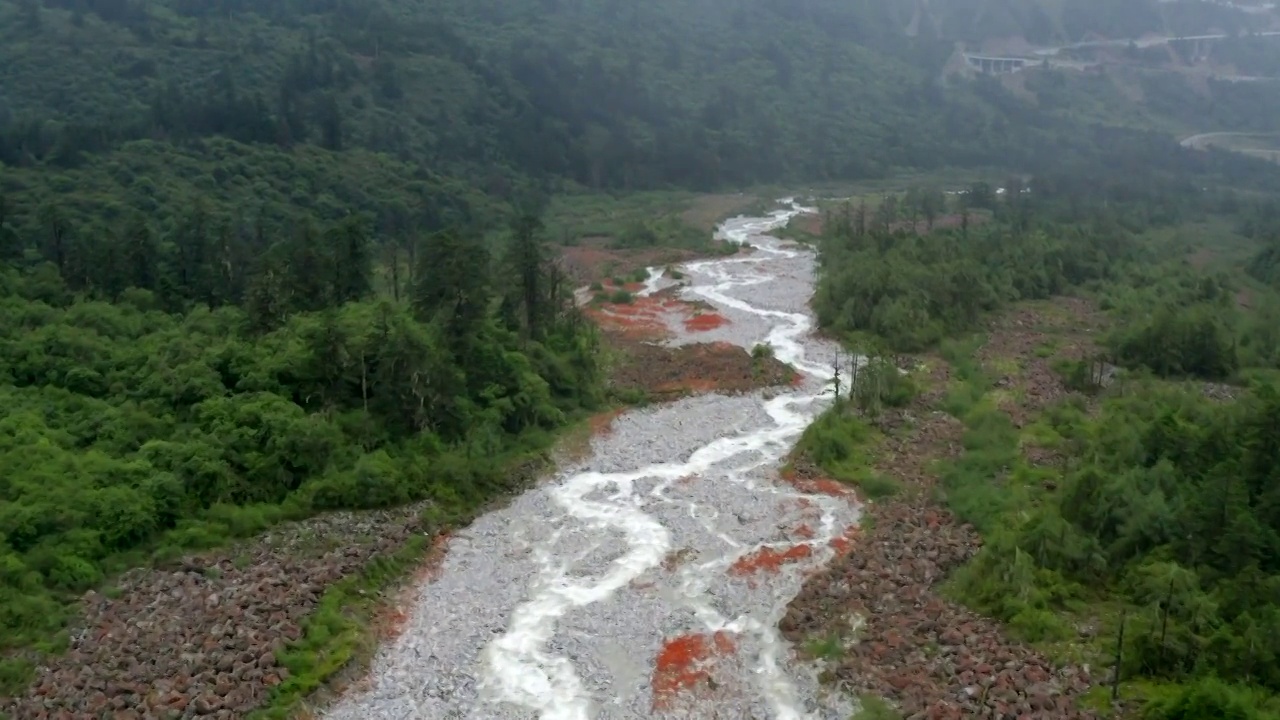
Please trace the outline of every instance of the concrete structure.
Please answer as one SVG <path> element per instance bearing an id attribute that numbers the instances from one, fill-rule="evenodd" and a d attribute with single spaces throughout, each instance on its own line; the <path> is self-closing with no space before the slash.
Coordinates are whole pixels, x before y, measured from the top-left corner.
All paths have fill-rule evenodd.
<path id="1" fill-rule="evenodd" d="M 964 57 L 969 66 L 984 74 L 1000 75 L 1014 73 L 1022 70 L 1029 64 L 1037 61 L 1021 57 L 1002 57 L 981 55 L 969 53 L 964 53 Z"/>

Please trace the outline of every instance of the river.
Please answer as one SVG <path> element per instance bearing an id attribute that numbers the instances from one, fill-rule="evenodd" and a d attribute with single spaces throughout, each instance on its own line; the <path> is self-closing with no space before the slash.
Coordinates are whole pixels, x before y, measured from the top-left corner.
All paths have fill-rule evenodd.
<path id="1" fill-rule="evenodd" d="M 830 560 L 843 536 L 858 520 L 858 506 L 850 497 L 805 494 L 778 478 L 779 465 L 805 428 L 828 403 L 835 345 L 812 336 L 813 318 L 806 304 L 814 289 L 814 253 L 767 235 L 807 209 L 787 198 L 769 216 L 727 220 L 718 230 L 720 238 L 757 247 L 753 253 L 686 264 L 684 297 L 708 301 L 731 322 L 721 328 L 673 343 L 724 339 L 749 349 L 763 342 L 804 376 L 795 387 L 738 396 L 706 395 L 624 413 L 610 431 L 593 439 L 588 458 L 562 470 L 502 509 L 486 515 L 453 537 L 436 579 L 418 587 L 402 634 L 381 648 L 369 676 L 324 712 L 329 720 L 481 719 L 598 720 L 661 717 L 847 720 L 852 709 L 819 689 L 814 666 L 797 661 L 776 626 L 807 574 Z M 657 291 L 666 280 L 654 272 L 646 289 Z"/>

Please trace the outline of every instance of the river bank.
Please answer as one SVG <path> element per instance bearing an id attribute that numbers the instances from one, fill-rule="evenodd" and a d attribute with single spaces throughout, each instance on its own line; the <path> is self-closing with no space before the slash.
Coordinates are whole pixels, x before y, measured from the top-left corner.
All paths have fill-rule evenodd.
<path id="1" fill-rule="evenodd" d="M 425 543 L 417 507 L 385 514 L 338 514 L 300 523 L 228 550 L 189 556 L 176 565 L 137 571 L 84 600 L 84 620 L 68 654 L 53 661 L 15 706 L 23 717 L 252 717 L 310 716 L 293 698 L 322 678 L 355 680 L 329 712 L 331 717 L 398 717 L 407 707 L 414 717 L 534 717 L 537 698 L 551 692 L 546 717 L 628 717 L 716 712 L 732 717 L 801 717 L 818 708 L 820 691 L 812 672 L 794 666 L 775 626 L 802 576 L 835 554 L 858 511 L 848 497 L 808 496 L 777 480 L 776 463 L 819 409 L 832 347 L 809 337 L 813 260 L 810 253 L 759 236 L 798 213 L 795 208 L 766 217 L 727 222 L 721 240 L 763 246 L 762 251 L 690 264 L 683 279 L 655 278 L 636 294 L 666 303 L 679 294 L 680 316 L 662 345 L 613 335 L 615 382 L 656 399 L 685 398 L 590 423 L 597 431 L 573 466 L 443 542 Z M 397 594 L 385 584 L 403 561 L 426 556 L 417 591 Z M 367 679 L 351 672 L 378 635 L 386 642 Z M 845 720 L 848 713 L 837 704 L 822 717 Z M 377 582 L 361 580 L 370 568 L 379 568 Z M 338 624 L 314 622 L 321 609 Z"/>
<path id="2" fill-rule="evenodd" d="M 947 507 L 945 475 L 966 452 L 979 452 L 960 417 L 965 381 L 945 359 L 931 354 L 912 359 L 924 369 L 913 374 L 922 391 L 907 408 L 889 411 L 877 423 L 885 432 L 869 459 L 874 470 L 898 481 L 897 495 L 869 505 L 853 552 L 810 579 L 790 607 L 782 625 L 785 637 L 824 664 L 824 679 L 849 692 L 889 700 L 905 718 L 951 719 L 968 717 L 1096 718 L 1080 697 L 1105 676 L 1102 668 L 1058 662 L 1014 638 L 1004 626 L 964 607 L 945 586 L 949 575 L 977 555 L 983 540 L 971 526 L 960 521 Z M 1091 352 L 1101 318 L 1086 302 L 1070 297 L 1036 306 L 1013 308 L 991 322 L 980 348 L 964 361 L 973 363 L 996 381 L 997 407 L 1017 429 L 1029 426 L 1037 415 L 1068 392 L 1050 365 L 1054 357 L 1081 358 Z M 1039 464 L 1059 462 L 1029 441 L 1014 449 Z M 817 476 L 821 473 L 801 456 L 795 463 L 804 475 Z M 1001 477 L 985 476 L 984 483 L 1001 483 Z"/>
<path id="3" fill-rule="evenodd" d="M 807 301 L 812 292 L 814 256 L 763 235 L 801 211 L 795 207 L 766 217 L 728 221 L 722 231 L 729 239 L 758 247 L 752 254 L 684 265 L 684 298 L 708 302 L 725 321 L 696 333 L 675 329 L 670 345 L 709 341 L 750 348 L 766 343 L 773 355 L 800 371 L 799 381 L 782 390 L 734 395 L 704 395 L 623 414 L 592 440 L 589 457 L 454 536 L 436 580 L 417 589 L 402 636 L 381 651 L 366 682 L 327 710 L 328 718 L 456 717 L 499 718 L 765 717 L 846 720 L 853 708 L 824 695 L 811 669 L 796 662 L 775 628 L 803 578 L 837 554 L 860 509 L 848 496 L 804 492 L 778 478 L 778 464 L 811 419 L 820 411 L 834 346 L 813 336 Z M 665 283 L 656 282 L 644 290 L 661 293 Z"/>

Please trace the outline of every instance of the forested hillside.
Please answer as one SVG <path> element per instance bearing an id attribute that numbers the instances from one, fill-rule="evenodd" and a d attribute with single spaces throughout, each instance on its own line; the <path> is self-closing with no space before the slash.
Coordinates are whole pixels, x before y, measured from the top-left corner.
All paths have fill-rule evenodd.
<path id="1" fill-rule="evenodd" d="M 470 190 L 449 184 L 452 177 L 493 196 L 506 197 L 521 178 L 613 189 L 742 186 L 757 183 L 879 177 L 894 169 L 995 166 L 1027 173 L 1049 169 L 1065 157 L 1107 159 L 1116 147 L 1140 142 L 1177 156 L 1170 138 L 1134 130 L 1121 139 L 1089 126 L 1090 118 L 1148 127 L 1167 116 L 1184 128 L 1196 124 L 1201 102 L 1219 108 L 1214 123 L 1236 126 L 1268 114 L 1256 88 L 1214 87 L 1207 101 L 1178 88 L 1149 92 L 1153 110 L 1114 90 L 1106 111 L 1092 111 L 1089 86 L 1040 84 L 1033 102 L 992 80 L 943 84 L 939 74 L 956 38 L 970 31 L 1000 36 L 1001 7 L 1033 19 L 1044 12 L 1038 3 L 931 3 L 929 13 L 973 18 L 969 30 L 908 34 L 912 4 L 812 0 L 800 5 L 755 0 L 732 9 L 699 0 L 669 0 L 639 4 L 608 2 L 339 2 L 335 0 L 273 0 L 263 3 L 2 1 L 0 5 L 0 62 L 7 70 L 0 96 L 0 159 L 6 191 L 31 207 L 71 186 L 94 217 L 117 203 L 161 213 L 195 194 L 229 206 L 255 202 L 313 207 L 332 220 L 348 205 L 392 217 L 425 202 L 457 204 Z M 1136 32 L 1152 23 L 1106 18 L 1167 14 L 1183 4 L 1137 2 L 1103 13 L 1081 0 L 1061 7 L 1060 37 Z M 1078 16 L 1098 19 L 1096 28 L 1068 20 Z M 1204 2 L 1205 13 L 1228 11 Z"/>
<path id="2" fill-rule="evenodd" d="M 918 33 L 977 43 L 990 38 L 1020 37 L 1031 43 L 1048 45 L 1102 38 L 1134 38 L 1149 34 L 1165 34 L 1173 36 L 1203 34 L 1210 30 L 1232 33 L 1268 27 L 1269 19 L 1265 14 L 1251 13 L 1224 3 L 1196 0 L 1180 2 L 1161 2 L 1157 0 L 1067 0 L 1060 2 L 1041 0 L 905 0 L 898 3 L 883 3 L 888 12 L 894 12 L 901 27 L 914 27 Z"/>
<path id="3" fill-rule="evenodd" d="M 0 407 L 0 694 L 25 680 L 31 646 L 55 647 L 62 641 L 63 601 L 158 551 L 162 558 L 322 510 L 386 507 L 429 498 L 439 513 L 466 513 L 510 484 L 503 464 L 513 453 L 544 446 L 547 433 L 601 400 L 594 329 L 574 309 L 568 285 L 545 258 L 537 210 L 516 216 L 500 250 L 490 257 L 479 239 L 458 228 L 413 237 L 414 265 L 376 271 L 369 219 L 358 214 L 328 225 L 302 215 L 285 226 L 260 217 L 248 228 L 195 207 L 173 231 L 162 233 L 143 215 L 104 219 L 99 232 L 70 234 L 58 218 L 47 218 L 46 234 L 26 237 L 7 223 L 7 205 L 0 201 Z"/>

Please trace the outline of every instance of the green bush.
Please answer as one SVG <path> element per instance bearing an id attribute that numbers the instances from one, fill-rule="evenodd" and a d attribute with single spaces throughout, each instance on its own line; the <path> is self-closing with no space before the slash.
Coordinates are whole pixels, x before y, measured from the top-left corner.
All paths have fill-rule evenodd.
<path id="1" fill-rule="evenodd" d="M 941 489 L 945 492 L 947 502 L 961 519 L 972 524 L 983 532 L 996 526 L 1002 517 L 1018 500 L 1018 488 L 1008 478 L 1019 458 L 1018 435 L 1008 415 L 996 409 L 979 404 L 963 417 L 966 427 L 962 440 L 965 451 L 960 457 L 944 466 L 941 475 Z"/>
<path id="2" fill-rule="evenodd" d="M 861 694 L 859 698 L 860 709 L 851 720 L 901 720 L 903 715 L 882 699 L 868 694 Z"/>
<path id="3" fill-rule="evenodd" d="M 1280 716 L 1273 710 L 1261 709 L 1268 702 L 1255 691 L 1225 683 L 1217 678 L 1209 677 L 1184 686 L 1171 697 L 1156 700 L 1143 709 L 1142 717 L 1146 720 L 1277 720 Z"/>
<path id="4" fill-rule="evenodd" d="M 866 421 L 849 413 L 846 405 L 839 404 L 821 415 L 805 431 L 796 445 L 796 452 L 805 456 L 832 478 L 857 487 L 865 497 L 874 500 L 890 496 L 899 490 L 899 484 L 894 480 L 873 471 L 870 465 L 869 450 L 877 432 Z"/>

